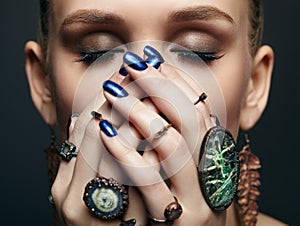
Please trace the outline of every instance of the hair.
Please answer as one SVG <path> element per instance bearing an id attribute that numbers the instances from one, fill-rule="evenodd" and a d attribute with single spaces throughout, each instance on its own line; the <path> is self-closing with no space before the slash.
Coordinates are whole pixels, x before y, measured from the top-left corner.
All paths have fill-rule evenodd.
<path id="1" fill-rule="evenodd" d="M 250 8 L 249 15 L 250 28 L 249 37 L 249 47 L 251 55 L 254 55 L 257 50 L 262 43 L 263 27 L 263 13 L 262 0 L 249 0 L 249 10 Z M 51 0 L 39 0 L 40 4 L 40 12 L 39 25 L 38 38 L 43 50 L 46 56 L 47 50 L 48 39 L 49 33 L 49 19 L 52 7 L 51 6 Z"/>

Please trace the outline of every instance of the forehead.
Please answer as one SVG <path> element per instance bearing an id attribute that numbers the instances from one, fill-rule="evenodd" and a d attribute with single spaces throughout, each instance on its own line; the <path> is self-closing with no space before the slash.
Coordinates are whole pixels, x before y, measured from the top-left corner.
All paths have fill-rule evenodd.
<path id="1" fill-rule="evenodd" d="M 63 23 L 68 16 L 80 10 L 88 9 L 86 10 L 95 9 L 100 10 L 108 13 L 112 13 L 116 14 L 126 22 L 133 24 L 140 21 L 149 22 L 156 22 L 162 23 L 167 20 L 168 16 L 174 12 L 193 7 L 202 7 L 207 6 L 216 8 L 228 15 L 232 18 L 237 27 L 245 27 L 248 20 L 248 0 L 171 0 L 163 0 L 165 1 L 157 0 L 53 0 L 53 24 L 56 28 Z"/>

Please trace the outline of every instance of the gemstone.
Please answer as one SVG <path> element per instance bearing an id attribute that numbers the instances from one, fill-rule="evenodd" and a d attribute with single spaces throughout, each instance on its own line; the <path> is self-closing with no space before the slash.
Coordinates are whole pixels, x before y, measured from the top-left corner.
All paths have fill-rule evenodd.
<path id="1" fill-rule="evenodd" d="M 178 202 L 176 198 L 175 197 L 175 202 L 173 202 L 168 205 L 165 210 L 164 215 L 168 222 L 169 221 L 173 221 L 177 219 L 181 216 L 182 212 L 182 208 L 180 204 Z"/>
<path id="2" fill-rule="evenodd" d="M 205 136 L 201 148 L 201 153 L 200 153 L 198 169 L 199 173 L 199 180 L 202 192 L 209 206 L 214 210 L 218 211 L 225 210 L 232 202 L 236 193 L 238 181 L 238 154 L 236 150 L 236 145 L 234 139 L 230 133 L 220 126 L 217 126 L 210 129 Z"/>
<path id="3" fill-rule="evenodd" d="M 116 219 L 124 214 L 127 208 L 128 204 L 128 190 L 125 186 L 120 184 L 112 178 L 108 179 L 100 177 L 94 179 L 86 185 L 85 191 L 83 199 L 86 205 L 91 211 L 94 214 L 101 219 L 108 220 Z"/>

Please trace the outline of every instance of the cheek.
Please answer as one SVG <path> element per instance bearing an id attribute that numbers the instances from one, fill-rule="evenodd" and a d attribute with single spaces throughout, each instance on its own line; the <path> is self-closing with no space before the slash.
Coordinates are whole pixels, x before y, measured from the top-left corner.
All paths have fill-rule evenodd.
<path id="1" fill-rule="evenodd" d="M 226 108 L 227 119 L 226 124 L 226 128 L 232 133 L 234 137 L 237 137 L 239 126 L 239 122 L 241 107 L 242 107 L 247 88 L 247 83 L 250 73 L 249 60 L 249 56 L 237 53 L 235 55 L 234 52 L 231 56 L 227 56 L 220 64 L 215 67 L 213 71 L 216 76 L 222 91 L 224 97 Z"/>
<path id="2" fill-rule="evenodd" d="M 78 83 L 79 83 L 81 76 L 80 70 L 75 66 L 71 58 L 62 52 L 58 51 L 53 51 L 53 53 L 51 56 L 51 72 L 53 80 L 54 90 L 55 94 L 57 111 L 58 119 L 58 124 L 61 138 L 66 140 L 67 123 L 72 112 L 72 108 L 74 97 Z"/>

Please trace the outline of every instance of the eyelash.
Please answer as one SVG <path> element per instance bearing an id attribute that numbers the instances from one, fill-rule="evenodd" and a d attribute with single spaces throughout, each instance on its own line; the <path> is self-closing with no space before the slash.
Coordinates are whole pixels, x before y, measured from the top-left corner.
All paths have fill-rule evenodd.
<path id="1" fill-rule="evenodd" d="M 108 52 L 106 51 L 101 51 L 97 52 L 93 52 L 89 53 L 83 52 L 80 53 L 80 58 L 76 61 L 78 62 L 82 62 L 90 64 L 94 62 L 96 60 L 102 56 L 106 53 Z"/>
<path id="2" fill-rule="evenodd" d="M 177 55 L 178 57 L 183 59 L 184 60 L 188 59 L 190 60 L 197 61 L 201 61 L 201 60 L 206 63 L 209 64 L 223 57 L 224 55 L 219 56 L 214 52 L 205 52 L 193 51 L 185 50 L 175 49 L 170 51 L 178 54 Z"/>
<path id="3" fill-rule="evenodd" d="M 102 50 L 104 51 L 88 52 L 80 52 L 80 56 L 78 60 L 75 61 L 78 62 L 82 62 L 87 64 L 91 64 L 93 63 L 100 58 L 101 58 L 101 61 L 106 61 L 112 59 L 116 53 L 122 53 L 125 51 L 123 50 Z"/>
<path id="4" fill-rule="evenodd" d="M 188 59 L 191 60 L 196 61 L 200 61 L 200 59 L 204 62 L 208 64 L 219 59 L 223 57 L 223 55 L 219 56 L 217 56 L 215 52 L 202 52 L 196 51 L 180 50 L 173 49 L 175 50 L 171 50 L 171 52 L 177 53 L 178 57 L 183 59 L 184 60 Z M 111 59 L 114 55 L 116 53 L 124 52 L 121 50 L 110 51 L 108 50 L 103 50 L 105 51 L 89 52 L 81 52 L 80 54 L 80 58 L 75 61 L 80 62 L 82 62 L 87 64 L 91 64 L 100 58 L 103 61 Z"/>

